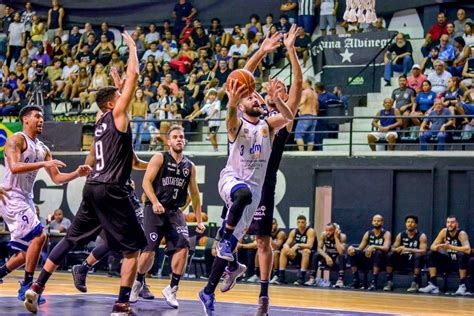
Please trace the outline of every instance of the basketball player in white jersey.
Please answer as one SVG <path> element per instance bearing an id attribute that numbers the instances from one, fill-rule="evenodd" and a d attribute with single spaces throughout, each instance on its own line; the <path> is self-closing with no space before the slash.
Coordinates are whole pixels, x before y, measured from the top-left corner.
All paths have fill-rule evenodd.
<path id="1" fill-rule="evenodd" d="M 72 173 L 60 173 L 58 169 L 66 166 L 63 162 L 53 159 L 50 151 L 37 137 L 43 130 L 43 113 L 41 107 L 34 105 L 24 107 L 20 112 L 19 116 L 23 126 L 23 131 L 14 134 L 6 139 L 5 160 L 6 174 L 1 186 L 8 189 L 8 198 L 0 204 L 0 214 L 4 219 L 9 229 L 11 236 L 10 247 L 17 252 L 8 261 L 4 266 L 0 267 L 0 279 L 12 271 L 25 264 L 25 278 L 20 284 L 20 288 L 18 292 L 18 299 L 22 302 L 25 298 L 25 292 L 31 285 L 40 253 L 46 239 L 41 223 L 37 217 L 33 201 L 33 186 L 39 169 L 44 168 L 55 184 L 63 184 L 82 176 L 88 175 L 91 169 L 88 165 L 81 165 Z M 44 299 L 39 298 L 39 303 L 45 303 Z"/>
<path id="2" fill-rule="evenodd" d="M 208 284 L 199 294 L 206 315 L 214 315 L 214 292 L 227 263 L 234 260 L 233 253 L 239 240 L 244 234 L 245 229 L 249 226 L 260 201 L 260 196 L 268 162 L 271 152 L 274 133 L 288 124 L 293 118 L 293 113 L 282 99 L 278 95 L 281 89 L 278 88 L 278 81 L 270 81 L 267 92 L 272 96 L 279 113 L 265 120 L 259 118 L 264 113 L 260 103 L 261 97 L 257 92 L 249 94 L 246 86 L 239 86 L 237 81 L 233 81 L 225 87 L 229 100 L 226 122 L 227 126 L 229 146 L 229 155 L 226 167 L 221 172 L 218 186 L 220 195 L 226 204 L 228 210 L 223 224 L 221 228 L 221 240 L 217 246 L 217 256 L 214 262 Z M 237 117 L 237 108 L 242 112 L 242 118 Z"/>

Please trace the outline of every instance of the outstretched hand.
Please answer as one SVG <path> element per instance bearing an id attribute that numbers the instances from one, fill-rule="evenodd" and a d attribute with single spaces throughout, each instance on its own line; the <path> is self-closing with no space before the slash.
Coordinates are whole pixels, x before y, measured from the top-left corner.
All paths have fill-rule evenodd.
<path id="1" fill-rule="evenodd" d="M 136 47 L 136 43 L 127 31 L 125 31 L 122 33 L 123 39 L 124 39 L 126 43 L 129 48 L 134 48 Z"/>
<path id="2" fill-rule="evenodd" d="M 268 33 L 265 39 L 262 43 L 260 48 L 265 54 L 270 53 L 277 49 L 280 45 L 280 41 L 283 37 L 283 34 L 282 34 L 278 32 L 271 35 Z"/>
<path id="3" fill-rule="evenodd" d="M 113 79 L 115 85 L 119 91 L 122 91 L 122 89 L 124 85 L 125 79 L 121 79 L 117 69 L 116 67 L 111 67 L 110 73 Z"/>
<path id="4" fill-rule="evenodd" d="M 263 89 L 274 102 L 278 98 L 280 93 L 283 91 L 284 84 L 284 82 L 282 86 L 282 81 L 278 78 L 273 78 L 269 77 L 268 82 L 263 84 Z"/>
<path id="5" fill-rule="evenodd" d="M 289 48 L 294 47 L 295 41 L 299 33 L 302 29 L 295 24 L 292 24 L 292 25 L 289 31 L 284 35 L 284 39 L 283 41 L 286 48 Z"/>

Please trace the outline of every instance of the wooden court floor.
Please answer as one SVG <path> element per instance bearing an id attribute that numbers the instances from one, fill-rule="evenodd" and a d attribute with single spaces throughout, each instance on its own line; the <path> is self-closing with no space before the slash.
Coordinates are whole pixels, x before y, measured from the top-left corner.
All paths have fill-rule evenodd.
<path id="1" fill-rule="evenodd" d="M 474 297 L 456 297 L 419 295 L 409 295 L 392 293 L 370 292 L 351 290 L 338 290 L 296 287 L 270 286 L 271 306 L 291 307 L 332 310 L 337 311 L 369 312 L 386 313 L 404 315 L 474 315 Z M 216 305 L 220 302 L 226 302 L 250 304 L 256 304 L 259 289 L 259 285 L 247 284 L 237 284 L 233 290 L 227 293 L 216 292 Z M 52 276 L 45 291 L 44 295 L 62 295 L 79 294 L 72 284 L 71 274 L 58 272 Z M 93 274 L 88 276 L 88 294 L 114 294 L 118 292 L 119 279 Z M 197 300 L 197 294 L 205 283 L 201 281 L 189 281 L 183 280 L 180 284 L 180 289 L 178 293 L 178 299 Z M 22 272 L 18 271 L 8 276 L 0 286 L 0 297 L 8 297 L 15 296 L 19 287 L 18 282 L 22 277 Z M 159 300 L 161 296 L 161 290 L 169 283 L 165 279 L 148 279 L 147 282 Z M 0 305 L 0 315 L 2 315 L 2 310 Z"/>

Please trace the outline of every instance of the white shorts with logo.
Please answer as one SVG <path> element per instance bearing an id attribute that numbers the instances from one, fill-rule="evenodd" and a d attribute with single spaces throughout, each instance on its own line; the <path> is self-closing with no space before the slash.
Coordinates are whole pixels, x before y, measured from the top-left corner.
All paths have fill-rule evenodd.
<path id="1" fill-rule="evenodd" d="M 252 202 L 246 207 L 240 220 L 236 227 L 235 227 L 233 235 L 238 241 L 244 236 L 252 221 L 254 215 L 259 205 L 262 187 L 260 186 L 251 185 L 235 177 L 231 176 L 226 176 L 220 178 L 218 185 L 219 193 L 221 197 L 225 203 L 228 210 L 229 210 L 232 204 L 232 200 L 231 195 L 235 187 L 241 186 L 245 186 L 249 188 L 252 194 Z M 228 211 L 225 220 L 229 216 L 229 211 Z"/>
<path id="2" fill-rule="evenodd" d="M 12 249 L 20 251 L 26 251 L 32 239 L 37 236 L 42 232 L 43 228 L 37 216 L 33 200 L 19 195 L 12 192 L 9 199 L 4 203 L 0 202 L 0 213 L 8 227 L 10 234 L 10 241 L 9 245 Z"/>

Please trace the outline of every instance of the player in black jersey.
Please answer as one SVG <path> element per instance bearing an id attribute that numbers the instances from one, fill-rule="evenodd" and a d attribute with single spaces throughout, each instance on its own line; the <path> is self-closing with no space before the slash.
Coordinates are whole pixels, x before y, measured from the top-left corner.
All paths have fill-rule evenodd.
<path id="1" fill-rule="evenodd" d="M 186 203 L 189 190 L 197 222 L 196 232 L 203 233 L 205 229 L 201 217 L 201 202 L 196 177 L 196 169 L 194 165 L 183 153 L 185 142 L 184 129 L 178 125 L 173 125 L 168 132 L 168 145 L 171 151 L 156 154 L 150 161 L 143 180 L 143 188 L 147 198 L 144 211 L 145 234 L 147 241 L 147 245 L 140 256 L 139 260 L 137 277 L 133 285 L 130 301 L 135 303 L 143 285 L 145 275 L 152 267 L 156 250 L 164 236 L 167 241 L 166 250 L 168 254 L 172 254 L 172 277 L 169 286 L 164 289 L 162 293 L 167 303 L 174 308 L 178 308 L 179 306 L 176 296 L 179 281 L 185 269 L 189 246 L 189 236 L 187 224 L 181 209 Z"/>
<path id="2" fill-rule="evenodd" d="M 372 225 L 373 229 L 368 231 L 365 233 L 361 242 L 358 247 L 349 246 L 348 253 L 354 280 L 353 281 L 353 288 L 361 288 L 359 274 L 359 270 L 363 270 L 365 272 L 371 269 L 373 278 L 368 290 L 375 291 L 377 287 L 378 274 L 385 264 L 386 257 L 391 245 L 391 233 L 383 228 L 384 220 L 382 215 L 376 214 L 372 219 Z M 364 280 L 364 288 L 366 288 L 367 284 L 366 280 Z"/>
<path id="3" fill-rule="evenodd" d="M 303 285 L 305 278 L 307 269 L 308 270 L 312 254 L 317 250 L 317 238 L 314 229 L 308 226 L 306 218 L 303 214 L 297 217 L 297 227 L 291 231 L 288 238 L 283 246 L 280 256 L 279 278 L 275 284 L 287 284 L 285 271 L 289 260 L 300 265 L 300 271 L 298 280 L 294 282 L 294 285 Z"/>
<path id="4" fill-rule="evenodd" d="M 446 219 L 446 227 L 441 230 L 436 238 L 433 242 L 428 253 L 429 281 L 427 286 L 419 289 L 420 292 L 427 293 L 438 294 L 439 290 L 436 279 L 438 270 L 439 269 L 445 272 L 458 271 L 460 279 L 460 284 L 455 294 L 458 295 L 471 295 L 467 291 L 466 281 L 467 273 L 467 267 L 468 259 L 471 253 L 471 248 L 468 234 L 464 231 L 459 229 L 457 220 L 455 216 L 451 215 Z"/>
<path id="5" fill-rule="evenodd" d="M 406 230 L 399 233 L 396 238 L 387 257 L 386 273 L 387 283 L 383 289 L 385 291 L 389 291 L 393 290 L 393 270 L 402 271 L 414 269 L 414 277 L 410 287 L 406 292 L 417 292 L 421 284 L 421 270 L 424 265 L 424 259 L 427 252 L 427 237 L 424 233 L 417 231 L 418 217 L 413 215 L 408 215 L 405 219 Z"/>
<path id="6" fill-rule="evenodd" d="M 344 281 L 343 283 L 346 267 L 346 260 L 345 256 L 346 250 L 346 240 L 347 238 L 345 234 L 341 232 L 339 225 L 335 223 L 328 223 L 325 227 L 324 233 L 323 231 L 318 242 L 318 247 L 317 252 L 313 256 L 311 265 L 312 267 L 312 272 L 310 280 L 304 284 L 307 285 L 315 285 L 316 281 L 319 264 L 322 263 L 323 265 L 332 269 L 337 269 L 339 276 L 337 281 L 334 287 L 340 288 L 344 287 Z"/>
<path id="7" fill-rule="evenodd" d="M 96 124 L 94 135 L 95 165 L 84 186 L 82 203 L 65 238 L 54 248 L 44 266 L 37 280 L 26 293 L 25 308 L 31 312 L 38 312 L 37 298 L 43 291 L 47 281 L 68 253 L 72 249 L 78 244 L 83 244 L 95 239 L 103 228 L 109 247 L 115 251 L 122 252 L 124 256 L 121 273 L 121 285 L 118 299 L 113 308 L 111 315 L 130 315 L 134 312 L 130 308 L 129 300 L 131 289 L 136 272 L 139 250 L 147 243 L 142 229 L 136 217 L 126 184 L 130 177 L 133 163 L 133 156 L 132 137 L 129 112 L 130 102 L 136 87 L 139 71 L 139 66 L 135 43 L 129 34 L 125 32 L 123 37 L 129 49 L 129 57 L 127 66 L 126 81 L 119 87 L 108 87 L 100 89 L 97 93 L 96 100 L 98 106 L 103 114 Z M 112 75 L 116 81 L 119 72 L 115 71 Z"/>

